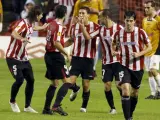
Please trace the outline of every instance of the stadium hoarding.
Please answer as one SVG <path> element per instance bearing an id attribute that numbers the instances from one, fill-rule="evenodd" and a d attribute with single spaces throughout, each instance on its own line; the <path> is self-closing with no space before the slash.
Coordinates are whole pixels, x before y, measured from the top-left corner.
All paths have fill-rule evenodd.
<path id="1" fill-rule="evenodd" d="M 44 57 L 45 49 L 46 40 L 45 39 L 47 38 L 43 37 L 31 37 L 30 40 L 31 43 L 28 44 L 26 48 L 27 48 L 27 51 L 29 59 L 38 58 L 42 58 Z M 1 42 L 0 47 L 0 57 L 1 59 L 6 57 L 6 55 L 5 57 L 6 53 L 8 46 L 10 42 L 10 37 L 8 36 L 0 36 L 0 44 Z M 71 50 L 68 48 L 65 49 L 69 52 Z"/>

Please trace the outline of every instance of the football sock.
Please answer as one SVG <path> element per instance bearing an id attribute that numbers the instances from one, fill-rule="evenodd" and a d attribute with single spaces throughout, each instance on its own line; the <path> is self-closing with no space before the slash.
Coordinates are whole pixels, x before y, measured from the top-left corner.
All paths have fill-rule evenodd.
<path id="1" fill-rule="evenodd" d="M 46 110 L 50 110 L 50 106 L 56 90 L 56 87 L 52 85 L 50 85 L 46 93 L 46 98 L 44 108 Z"/>
<path id="2" fill-rule="evenodd" d="M 108 91 L 105 91 L 105 96 L 111 109 L 115 109 L 113 98 L 112 90 Z"/>
<path id="3" fill-rule="evenodd" d="M 53 107 L 57 107 L 60 106 L 60 102 L 61 103 L 63 99 L 66 95 L 68 91 L 68 90 L 72 84 L 70 83 L 64 83 L 59 90 L 57 94 L 57 96 L 54 104 Z"/>
<path id="4" fill-rule="evenodd" d="M 87 92 L 83 92 L 82 97 L 83 103 L 82 101 L 82 106 L 80 107 L 85 108 L 87 107 L 90 95 L 90 90 Z"/>
<path id="5" fill-rule="evenodd" d="M 128 96 L 122 96 L 122 107 L 124 116 L 126 120 L 128 120 L 130 117 L 130 97 Z"/>

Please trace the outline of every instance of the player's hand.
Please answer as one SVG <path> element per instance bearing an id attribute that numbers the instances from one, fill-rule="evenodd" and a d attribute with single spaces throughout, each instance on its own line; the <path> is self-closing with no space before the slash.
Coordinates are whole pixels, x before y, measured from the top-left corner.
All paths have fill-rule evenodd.
<path id="1" fill-rule="evenodd" d="M 78 21 L 77 21 L 80 26 L 83 27 L 84 27 L 84 20 L 85 18 L 78 17 Z"/>
<path id="2" fill-rule="evenodd" d="M 133 52 L 132 55 L 134 58 L 138 58 L 139 56 L 140 55 L 136 52 Z"/>
<path id="3" fill-rule="evenodd" d="M 29 38 L 24 38 L 20 40 L 24 43 L 32 43 L 27 39 Z"/>
<path id="4" fill-rule="evenodd" d="M 117 51 L 112 50 L 111 53 L 112 51 L 112 56 L 116 56 L 120 53 Z"/>

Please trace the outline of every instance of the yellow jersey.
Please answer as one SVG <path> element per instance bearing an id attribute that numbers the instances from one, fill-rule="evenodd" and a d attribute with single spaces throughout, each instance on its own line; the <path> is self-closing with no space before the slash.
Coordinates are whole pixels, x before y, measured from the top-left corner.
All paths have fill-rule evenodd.
<path id="1" fill-rule="evenodd" d="M 83 6 L 90 7 L 95 9 L 99 11 L 103 10 L 103 7 L 102 0 L 91 0 L 87 1 L 77 0 L 77 1 L 75 5 L 73 14 L 74 18 L 76 16 L 78 16 L 79 9 Z M 94 14 L 90 14 L 89 19 L 89 21 L 91 21 L 95 23 L 98 23 L 98 15 Z"/>
<path id="2" fill-rule="evenodd" d="M 155 17 L 150 20 L 149 21 L 148 17 L 145 17 L 142 22 L 142 28 L 144 29 L 148 36 L 150 40 L 152 46 L 152 50 L 144 55 L 146 56 L 150 56 L 154 55 L 157 50 L 159 44 L 160 36 L 160 16 L 156 15 Z"/>

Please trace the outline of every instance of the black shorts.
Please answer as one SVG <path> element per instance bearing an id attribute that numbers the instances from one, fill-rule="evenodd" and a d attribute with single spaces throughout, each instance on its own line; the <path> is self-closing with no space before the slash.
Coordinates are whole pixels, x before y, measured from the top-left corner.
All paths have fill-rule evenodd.
<path id="1" fill-rule="evenodd" d="M 44 60 L 45 58 L 46 68 L 47 68 L 45 76 L 47 78 L 50 80 L 61 79 L 68 78 L 69 76 L 69 71 L 65 63 L 65 60 L 63 55 L 59 52 L 46 52 L 45 55 Z"/>
<path id="2" fill-rule="evenodd" d="M 34 80 L 33 72 L 32 67 L 29 61 L 19 61 L 15 59 L 11 58 L 6 58 L 6 61 L 9 69 L 13 77 L 17 80 L 22 80 L 26 79 L 27 80 L 32 80 L 30 79 Z"/>
<path id="3" fill-rule="evenodd" d="M 107 64 L 106 65 L 102 64 L 102 80 L 104 83 L 108 82 L 112 82 L 113 81 L 113 77 L 115 77 L 115 81 L 119 81 L 119 72 L 118 68 L 121 67 L 121 64 L 118 62 L 115 63 Z"/>
<path id="4" fill-rule="evenodd" d="M 139 89 L 141 84 L 142 79 L 144 72 L 143 70 L 135 71 L 131 70 L 126 67 L 122 65 L 121 64 L 121 68 L 119 70 L 119 74 L 120 84 L 126 83 L 130 83 L 133 88 L 135 89 Z"/>
<path id="5" fill-rule="evenodd" d="M 93 70 L 94 60 L 91 58 L 87 58 L 77 57 L 73 56 L 71 62 L 70 70 L 70 74 L 71 76 L 74 75 L 78 77 L 81 73 L 81 75 L 82 79 L 91 80 L 93 80 Z"/>

